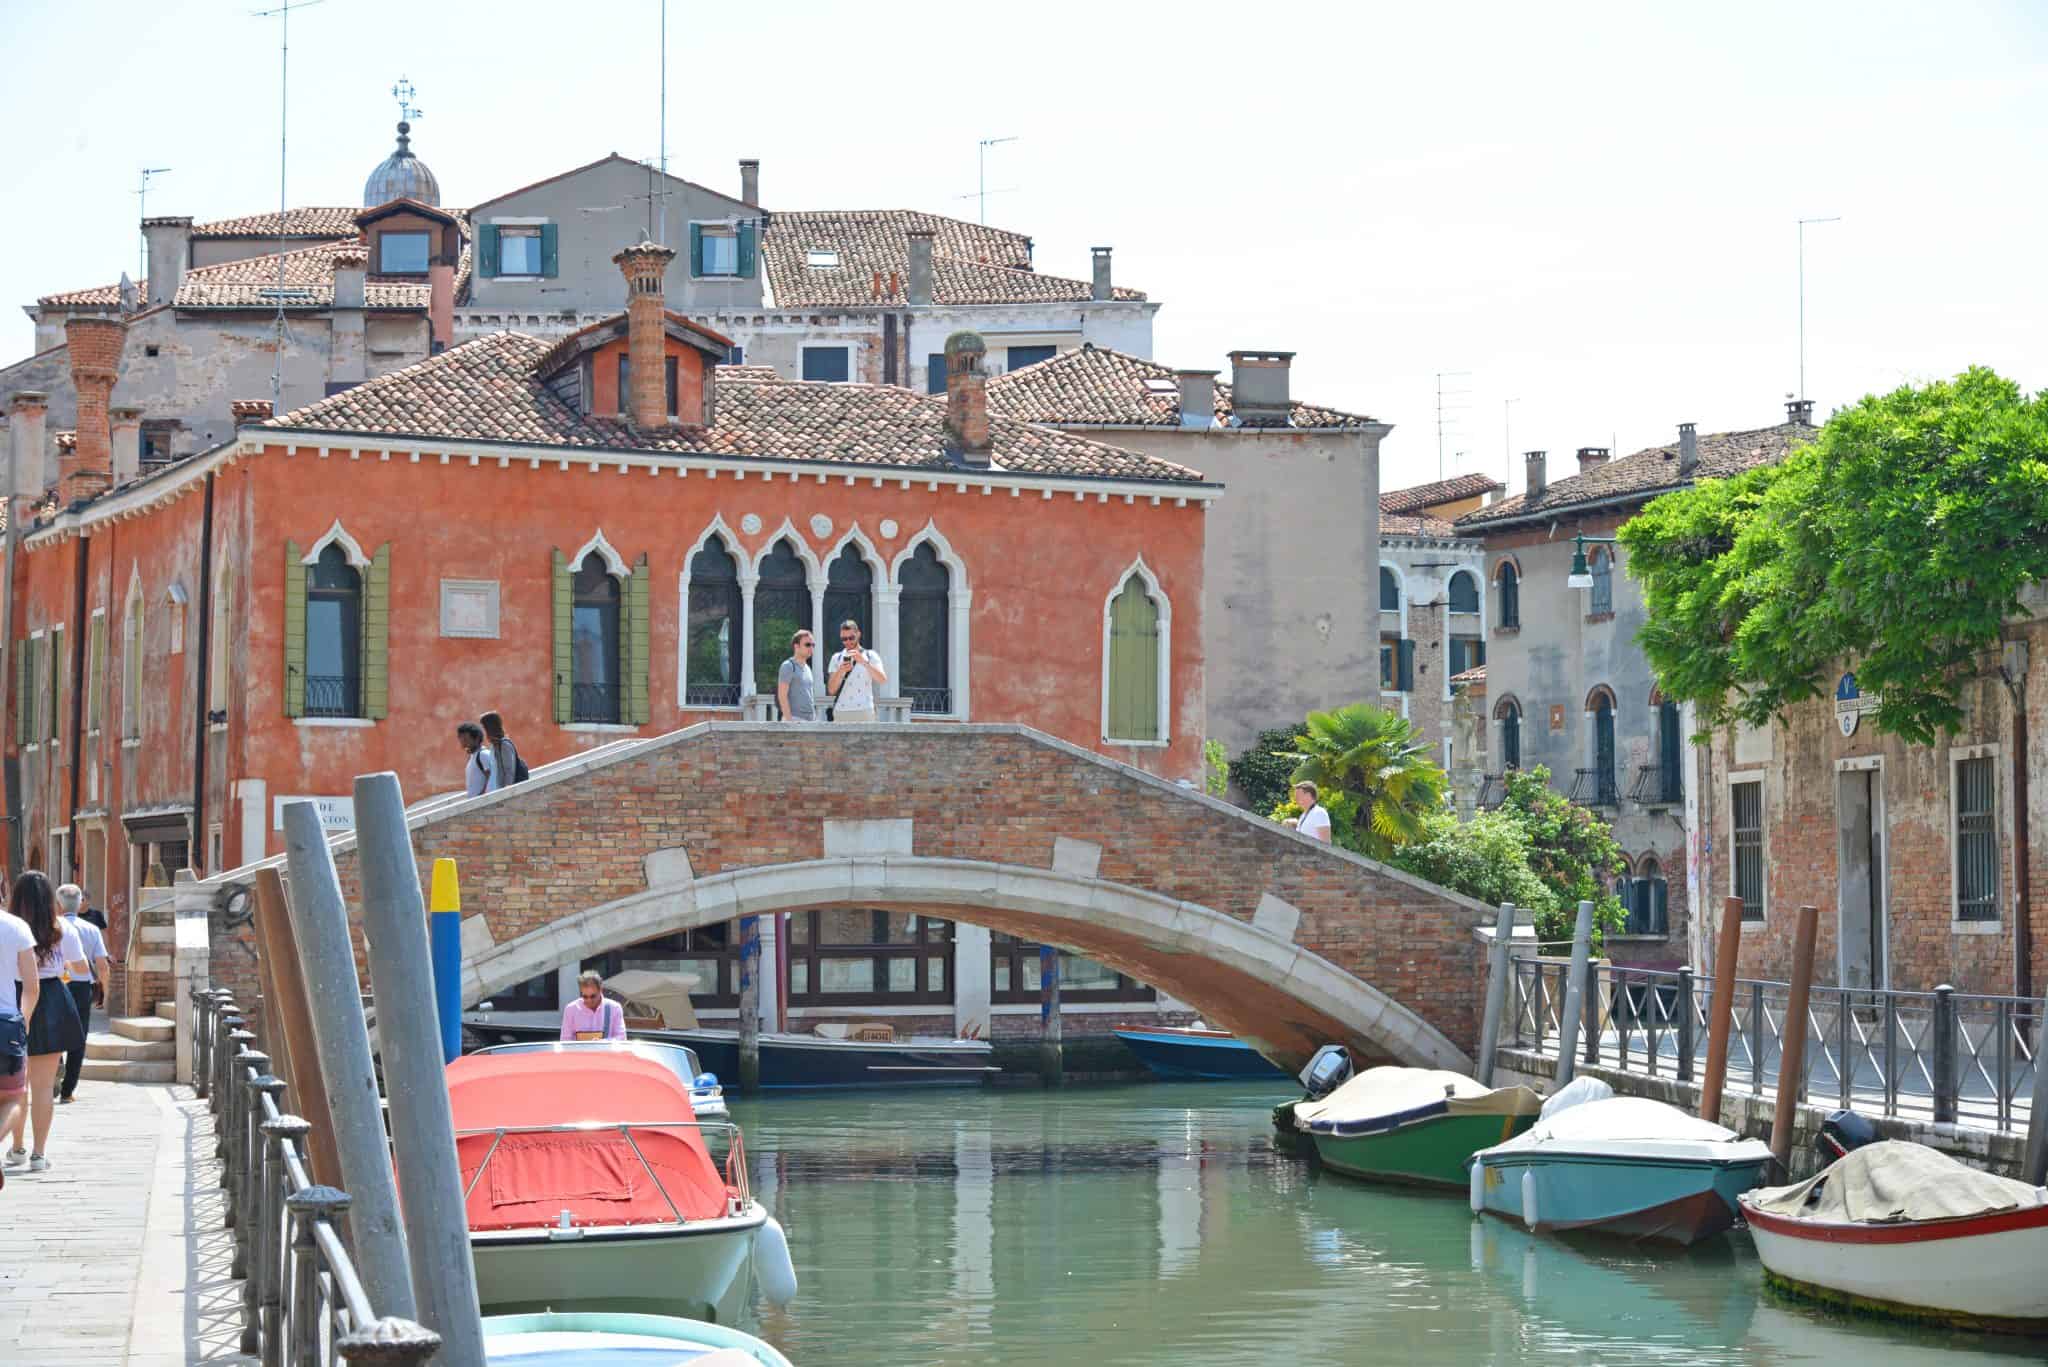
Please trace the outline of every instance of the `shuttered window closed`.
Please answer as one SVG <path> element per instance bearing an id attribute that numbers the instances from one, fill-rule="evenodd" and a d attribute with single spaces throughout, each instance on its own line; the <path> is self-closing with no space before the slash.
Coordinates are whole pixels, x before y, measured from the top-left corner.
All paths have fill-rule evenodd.
<path id="1" fill-rule="evenodd" d="M 1158 701 L 1160 675 L 1158 606 L 1150 596 L 1141 577 L 1133 574 L 1112 602 L 1110 630 L 1108 741 L 1156 741 L 1162 739 Z"/>

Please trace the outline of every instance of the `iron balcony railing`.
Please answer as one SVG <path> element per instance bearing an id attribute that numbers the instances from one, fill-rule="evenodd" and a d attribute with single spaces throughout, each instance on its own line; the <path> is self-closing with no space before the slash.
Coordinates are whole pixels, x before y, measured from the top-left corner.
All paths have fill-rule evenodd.
<path id="1" fill-rule="evenodd" d="M 1574 770 L 1574 781 L 1567 795 L 1569 800 L 1583 806 L 1612 808 L 1620 806 L 1616 775 L 1611 769 L 1581 769 Z"/>
<path id="2" fill-rule="evenodd" d="M 354 717 L 359 715 L 358 682 L 357 677 L 345 675 L 306 675 L 305 680 L 304 714 L 310 717 Z"/>
<path id="3" fill-rule="evenodd" d="M 1674 771 L 1668 773 L 1662 764 L 1639 765 L 1629 793 L 1630 800 L 1645 806 L 1665 806 L 1678 804 L 1682 799 L 1680 788 L 1680 775 Z"/>
<path id="4" fill-rule="evenodd" d="M 1876 1114 L 2008 1132 L 2026 1127 L 2044 1025 L 2038 1002 L 2016 997 L 1963 993 L 1946 986 L 1923 992 L 1816 985 L 1810 995 L 1798 1099 Z M 1704 1072 L 1713 978 L 1685 968 L 1668 970 L 1593 964 L 1580 1033 L 1585 1062 L 1690 1083 Z M 1774 1096 L 1789 1011 L 1789 983 L 1737 978 L 1733 1000 L 1726 1086 L 1729 1091 Z M 1562 959 L 1522 957 L 1514 960 L 1500 1045 L 1555 1054 L 1569 965 Z"/>
<path id="5" fill-rule="evenodd" d="M 700 685 L 688 686 L 685 691 L 685 707 L 736 707 L 740 705 L 741 685 L 735 684 Z"/>
<path id="6" fill-rule="evenodd" d="M 572 721 L 583 723 L 618 723 L 621 718 L 619 685 L 615 682 L 574 682 L 571 691 Z"/>
<path id="7" fill-rule="evenodd" d="M 911 710 L 913 714 L 949 714 L 952 710 L 952 690 L 948 687 L 905 687 L 902 692 L 911 699 Z"/>
<path id="8" fill-rule="evenodd" d="M 287 1085 L 271 1072 L 271 1056 L 252 1047 L 259 1041 L 226 989 L 202 989 L 191 994 L 195 1093 L 208 1101 L 215 1123 L 215 1154 L 226 1195 L 226 1224 L 234 1234 L 231 1275 L 242 1281 L 240 1353 L 259 1357 L 265 1367 L 329 1367 L 333 1363 L 424 1364 L 440 1350 L 439 1335 L 407 1319 L 380 1316 L 368 1297 L 339 1227 L 351 1200 L 345 1192 L 311 1182 L 306 1153 L 311 1121 L 279 1111 L 278 1100 Z"/>

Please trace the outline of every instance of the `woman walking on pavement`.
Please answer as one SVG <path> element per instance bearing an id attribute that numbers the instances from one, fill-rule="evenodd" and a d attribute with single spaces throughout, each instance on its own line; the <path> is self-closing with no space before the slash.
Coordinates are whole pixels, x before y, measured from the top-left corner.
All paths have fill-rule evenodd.
<path id="1" fill-rule="evenodd" d="M 32 1010 L 39 987 L 34 948 L 34 937 L 24 920 L 0 910 L 0 994 L 0 1049 L 0 1134 L 12 1131 L 17 1115 L 29 1106 L 29 1096 L 26 1046 L 26 1021 L 14 1005 L 16 997 L 24 992 L 23 1004 Z M 4 979 L 12 978 L 14 991 L 7 991 Z M 0 1186 L 4 1186 L 4 1173 L 0 1173 Z"/>
<path id="2" fill-rule="evenodd" d="M 82 1029 L 71 995 L 64 985 L 67 978 L 83 978 L 90 972 L 78 932 L 59 917 L 52 888 L 45 874 L 30 869 L 15 881 L 8 910 L 27 924 L 33 940 L 37 980 L 16 985 L 27 1021 L 28 1075 L 32 1098 L 29 1117 L 17 1112 L 13 1124 L 13 1143 L 5 1162 L 12 1166 L 26 1160 L 31 1173 L 49 1170 L 46 1147 L 53 1114 L 59 1070 L 68 1049 L 83 1046 Z M 33 1151 L 23 1148 L 25 1122 L 33 1123 Z"/>

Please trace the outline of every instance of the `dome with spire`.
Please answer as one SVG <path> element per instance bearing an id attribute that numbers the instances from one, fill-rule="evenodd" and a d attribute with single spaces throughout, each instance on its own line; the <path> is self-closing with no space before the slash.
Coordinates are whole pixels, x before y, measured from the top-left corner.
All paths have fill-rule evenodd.
<path id="1" fill-rule="evenodd" d="M 409 146 L 410 122 L 402 121 L 397 124 L 397 144 L 393 153 L 375 168 L 366 182 L 363 203 L 366 208 L 375 207 L 400 198 L 409 198 L 428 205 L 439 206 L 440 194 L 437 179 L 428 167 L 414 155 Z"/>

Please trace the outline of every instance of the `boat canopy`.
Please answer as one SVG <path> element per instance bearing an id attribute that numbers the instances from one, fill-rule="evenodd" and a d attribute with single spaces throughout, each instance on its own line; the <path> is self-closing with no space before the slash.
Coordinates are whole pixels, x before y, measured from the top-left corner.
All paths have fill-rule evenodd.
<path id="1" fill-rule="evenodd" d="M 656 1223 L 718 1218 L 726 1213 L 729 1189 L 694 1122 L 689 1090 L 668 1067 L 624 1050 L 463 1056 L 448 1066 L 447 1078 L 470 1229 L 477 1231 L 559 1226 L 566 1210 L 572 1227 Z"/>
<path id="2" fill-rule="evenodd" d="M 1761 1189 L 1749 1195 L 1749 1204 L 1769 1215 L 1831 1223 L 1895 1223 L 1963 1218 L 2048 1204 L 2048 1193 L 2023 1182 L 1976 1169 L 1931 1147 L 1911 1142 L 1883 1141 L 1852 1150 L 1815 1177 L 1791 1186 Z"/>
<path id="3" fill-rule="evenodd" d="M 1353 1077 L 1320 1100 L 1297 1102 L 1293 1108 L 1297 1129 L 1319 1133 L 1352 1134 L 1388 1129 L 1432 1115 L 1534 1115 L 1540 1110 L 1541 1100 L 1533 1090 L 1522 1086 L 1491 1089 L 1467 1076 L 1446 1070 L 1386 1066 L 1371 1068 Z"/>
<path id="4" fill-rule="evenodd" d="M 1583 1102 L 1543 1116 L 1529 1130 L 1487 1152 L 1592 1142 L 1685 1141 L 1712 1144 L 1739 1140 L 1736 1132 L 1658 1101 L 1646 1098 L 1617 1096 Z"/>
<path id="5" fill-rule="evenodd" d="M 656 1017 L 662 1023 L 655 1028 L 678 1029 L 695 1029 L 698 1024 L 690 996 L 698 986 L 695 974 L 639 969 L 622 970 L 603 981 L 606 991 L 615 994 L 629 1007 L 642 1008 L 627 1014 L 643 1018 Z"/>

